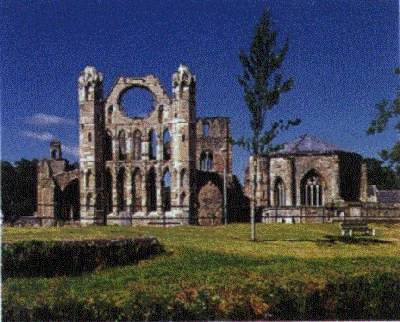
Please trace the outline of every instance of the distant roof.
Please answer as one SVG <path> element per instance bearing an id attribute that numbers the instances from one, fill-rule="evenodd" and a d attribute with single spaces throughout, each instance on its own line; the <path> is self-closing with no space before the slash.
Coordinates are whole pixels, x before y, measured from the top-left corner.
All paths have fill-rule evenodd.
<path id="1" fill-rule="evenodd" d="M 377 192 L 376 190 L 377 202 L 386 203 L 400 203 L 400 190 L 378 190 Z"/>
<path id="2" fill-rule="evenodd" d="M 308 153 L 306 154 L 315 153 L 325 153 L 342 151 L 345 152 L 349 152 L 335 145 L 325 142 L 318 138 L 308 134 L 305 134 L 294 140 L 290 142 L 284 144 L 282 149 L 272 154 L 299 154 Z"/>

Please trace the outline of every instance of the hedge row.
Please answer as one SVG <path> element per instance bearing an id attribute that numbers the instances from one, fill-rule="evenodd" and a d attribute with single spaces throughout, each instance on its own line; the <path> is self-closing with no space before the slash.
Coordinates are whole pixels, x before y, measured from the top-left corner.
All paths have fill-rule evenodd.
<path id="1" fill-rule="evenodd" d="M 400 274 L 382 273 L 373 276 L 348 277 L 321 285 L 297 281 L 287 285 L 273 284 L 261 281 L 255 285 L 239 285 L 216 288 L 211 287 L 187 288 L 167 294 L 136 286 L 129 288 L 122 294 L 97 294 L 87 297 L 80 297 L 66 289 L 47 294 L 46 298 L 41 295 L 39 299 L 23 300 L 13 293 L 5 294 L 3 302 L 3 313 L 6 321 L 27 321 L 38 320 L 42 321 L 57 320 L 83 321 L 170 320 L 252 320 L 256 319 L 277 320 L 332 320 L 367 319 L 400 320 Z"/>
<path id="2" fill-rule="evenodd" d="M 33 240 L 14 243 L 6 243 L 2 244 L 2 278 L 15 277 L 22 277 L 43 276 L 48 277 L 60 275 L 75 275 L 85 272 L 92 271 L 101 267 L 131 264 L 148 257 L 163 252 L 163 248 L 156 238 L 152 237 L 144 238 L 105 240 L 100 239 L 94 240 L 41 241 Z"/>

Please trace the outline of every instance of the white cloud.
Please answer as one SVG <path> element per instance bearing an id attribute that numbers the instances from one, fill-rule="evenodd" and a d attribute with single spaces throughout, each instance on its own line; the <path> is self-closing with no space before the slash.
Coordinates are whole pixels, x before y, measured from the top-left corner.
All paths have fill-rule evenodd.
<path id="1" fill-rule="evenodd" d="M 56 137 L 52 134 L 48 132 L 42 132 L 26 131 L 22 131 L 22 134 L 27 137 L 42 141 L 50 141 L 56 139 Z"/>
<path id="2" fill-rule="evenodd" d="M 38 114 L 35 114 L 31 117 L 26 119 L 26 122 L 30 124 L 41 125 L 65 125 L 72 126 L 76 124 L 77 122 L 71 119 L 54 115 L 41 113 L 36 113 Z"/>
<path id="3" fill-rule="evenodd" d="M 54 135 L 49 132 L 43 132 L 25 131 L 21 131 L 22 135 L 36 140 L 41 141 L 49 142 L 57 139 Z M 79 157 L 79 149 L 77 146 L 67 145 L 62 144 L 62 151 L 66 153 L 75 157 Z"/>
<path id="4" fill-rule="evenodd" d="M 63 145 L 62 148 L 63 152 L 65 152 L 67 154 L 77 157 L 79 157 L 79 148 L 76 146 Z"/>

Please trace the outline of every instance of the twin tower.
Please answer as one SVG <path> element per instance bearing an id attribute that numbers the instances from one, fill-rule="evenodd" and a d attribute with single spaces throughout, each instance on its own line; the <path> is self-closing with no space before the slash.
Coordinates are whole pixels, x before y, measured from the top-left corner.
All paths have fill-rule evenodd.
<path id="1" fill-rule="evenodd" d="M 80 161 L 79 196 L 79 220 L 81 224 L 102 223 L 131 224 L 187 224 L 221 220 L 222 212 L 222 197 L 219 182 L 224 170 L 231 179 L 231 147 L 229 143 L 229 119 L 221 117 L 205 118 L 197 118 L 195 105 L 196 78 L 185 65 L 180 65 L 178 69 L 172 76 L 172 96 L 170 97 L 157 78 L 152 75 L 141 77 L 119 77 L 107 97 L 103 93 L 103 75 L 93 67 L 88 66 L 81 73 L 78 82 L 79 110 L 79 157 Z M 125 92 L 134 88 L 138 88 L 149 91 L 153 98 L 153 109 L 146 117 L 129 117 L 125 114 L 121 99 Z M 64 217 L 69 217 L 66 213 L 71 209 L 62 210 Z M 204 176 L 211 179 L 204 182 Z"/>

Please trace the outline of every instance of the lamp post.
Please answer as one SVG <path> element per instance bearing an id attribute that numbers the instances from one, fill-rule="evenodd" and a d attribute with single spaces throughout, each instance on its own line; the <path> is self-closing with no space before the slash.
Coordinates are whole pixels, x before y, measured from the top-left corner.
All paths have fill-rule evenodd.
<path id="1" fill-rule="evenodd" d="M 227 168 L 225 154 L 227 152 L 227 148 L 225 147 L 221 150 L 223 157 L 224 164 L 223 179 L 223 206 L 224 222 L 225 227 L 227 224 Z"/>

